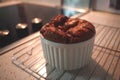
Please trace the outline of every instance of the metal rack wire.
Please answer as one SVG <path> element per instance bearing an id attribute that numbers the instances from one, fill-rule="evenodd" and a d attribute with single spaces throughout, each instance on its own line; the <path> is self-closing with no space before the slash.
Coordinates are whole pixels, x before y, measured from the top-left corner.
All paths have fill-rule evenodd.
<path id="1" fill-rule="evenodd" d="M 76 70 L 69 71 L 65 71 L 57 69 L 52 67 L 48 64 L 46 62 L 44 58 L 43 52 L 42 50 L 41 43 L 39 37 L 35 39 L 35 41 L 30 44 L 31 45 L 26 46 L 15 53 L 14 54 L 12 58 L 12 62 L 17 66 L 28 73 L 35 77 L 35 78 L 39 80 L 42 78 L 46 80 L 78 80 L 82 79 L 87 80 L 91 80 L 96 77 L 100 79 L 101 80 L 110 80 L 112 79 L 119 80 L 120 75 L 116 75 L 119 73 L 120 61 L 119 62 L 120 58 L 120 28 L 118 28 L 110 26 L 98 24 L 94 23 L 94 24 L 96 27 L 96 36 L 95 41 L 92 58 L 93 59 L 88 66 L 85 66 L 84 68 Z"/>

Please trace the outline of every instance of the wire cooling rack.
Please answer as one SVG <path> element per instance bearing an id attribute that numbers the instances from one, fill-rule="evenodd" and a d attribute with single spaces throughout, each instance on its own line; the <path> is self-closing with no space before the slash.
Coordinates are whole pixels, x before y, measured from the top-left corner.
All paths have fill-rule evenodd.
<path id="1" fill-rule="evenodd" d="M 116 75 L 119 74 L 120 74 L 120 69 L 119 71 L 120 63 L 120 28 L 118 28 L 110 26 L 98 24 L 94 23 L 94 24 L 96 27 L 96 35 L 94 47 L 93 51 L 92 58 L 93 59 L 88 66 L 86 66 L 83 68 L 77 70 L 65 71 L 57 69 L 52 67 L 48 64 L 46 62 L 44 58 L 43 52 L 42 49 L 41 42 L 39 36 L 32 41 L 28 44 L 15 53 L 14 54 L 12 58 L 12 62 L 17 66 L 28 73 L 35 77 L 36 79 L 41 80 L 41 78 L 47 80 L 82 80 L 80 79 L 89 80 L 93 80 L 93 78 L 99 79 L 102 80 L 110 80 L 114 79 L 115 80 L 119 80 L 120 75 Z"/>

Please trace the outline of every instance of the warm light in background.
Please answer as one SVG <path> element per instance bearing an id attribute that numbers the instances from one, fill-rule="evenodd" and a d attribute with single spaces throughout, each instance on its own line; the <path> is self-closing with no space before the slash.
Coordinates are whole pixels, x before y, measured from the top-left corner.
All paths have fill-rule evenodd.
<path id="1" fill-rule="evenodd" d="M 0 33 L 0 35 L 4 36 L 9 34 L 9 30 L 1 30 Z"/>
<path id="2" fill-rule="evenodd" d="M 32 21 L 32 23 L 39 24 L 37 23 L 41 23 L 42 20 L 39 18 L 34 18 Z"/>
<path id="3" fill-rule="evenodd" d="M 25 23 L 18 23 L 16 26 L 17 29 L 25 29 L 27 26 L 27 24 Z"/>

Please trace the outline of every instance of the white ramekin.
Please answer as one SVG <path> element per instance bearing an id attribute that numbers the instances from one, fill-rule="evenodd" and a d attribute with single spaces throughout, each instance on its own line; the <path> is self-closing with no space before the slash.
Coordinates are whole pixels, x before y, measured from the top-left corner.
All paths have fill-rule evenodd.
<path id="1" fill-rule="evenodd" d="M 88 64 L 91 58 L 92 51 L 94 43 L 94 37 L 95 39 L 94 35 L 91 39 L 78 43 L 70 44 L 63 44 L 50 41 L 45 39 L 46 38 L 41 38 L 41 40 L 44 56 L 45 58 L 47 63 L 52 66 L 59 69 L 64 70 L 71 70 L 80 68 Z"/>

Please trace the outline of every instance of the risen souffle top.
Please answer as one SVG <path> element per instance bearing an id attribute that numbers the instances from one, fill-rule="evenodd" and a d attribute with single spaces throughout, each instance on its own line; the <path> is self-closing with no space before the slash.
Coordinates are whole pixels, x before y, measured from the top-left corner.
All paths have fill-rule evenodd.
<path id="1" fill-rule="evenodd" d="M 95 27 L 89 22 L 88 21 L 76 18 L 70 18 L 66 16 L 60 14 L 54 17 L 47 23 L 41 28 L 40 32 L 43 36 L 46 39 L 54 42 L 67 44 L 72 43 L 76 43 L 81 42 L 87 40 L 91 38 L 95 35 Z"/>

